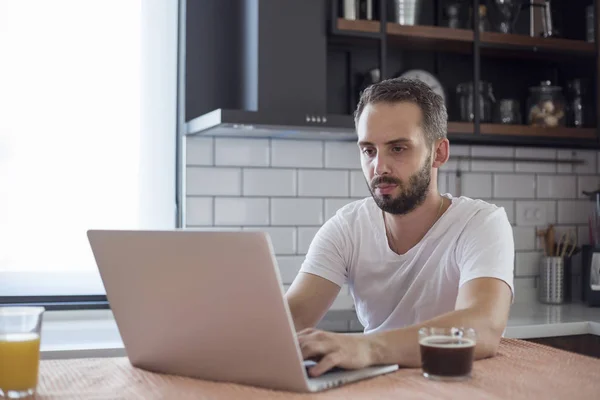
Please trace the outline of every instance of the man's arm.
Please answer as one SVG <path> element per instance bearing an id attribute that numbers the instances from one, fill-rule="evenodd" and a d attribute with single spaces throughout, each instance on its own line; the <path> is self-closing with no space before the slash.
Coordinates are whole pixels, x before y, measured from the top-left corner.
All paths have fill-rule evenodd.
<path id="1" fill-rule="evenodd" d="M 348 238 L 348 233 L 340 216 L 336 214 L 321 227 L 312 241 L 303 264 L 291 287 L 287 290 L 286 297 L 297 331 L 313 327 L 317 324 L 331 306 L 338 294 L 342 285 L 346 282 L 347 277 L 346 264 L 347 266 L 346 255 L 349 247 Z"/>
<path id="2" fill-rule="evenodd" d="M 322 277 L 308 273 L 300 272 L 287 292 L 285 296 L 289 306 L 296 329 L 298 331 L 313 327 L 320 321 L 332 304 L 340 291 L 340 287 L 336 284 Z"/>
<path id="3" fill-rule="evenodd" d="M 416 367 L 421 366 L 420 348 L 418 344 L 418 330 L 423 327 L 466 327 L 475 329 L 477 337 L 475 352 L 475 359 L 487 358 L 495 355 L 508 319 L 512 295 L 510 287 L 504 282 L 495 278 L 478 278 L 465 283 L 459 291 L 454 311 L 438 316 L 422 323 L 405 328 L 368 335 L 373 347 L 374 364 L 381 364 L 396 363 L 403 366 Z"/>
<path id="4" fill-rule="evenodd" d="M 421 366 L 420 349 L 418 342 L 418 331 L 423 326 L 444 327 L 471 327 L 477 332 L 477 342 L 475 352 L 476 359 L 486 358 L 495 354 L 507 322 L 512 296 L 511 288 L 504 282 L 495 278 L 478 278 L 467 282 L 460 288 L 454 311 L 441 315 L 419 324 L 404 328 L 366 335 L 360 334 L 344 335 L 309 329 L 301 332 L 299 336 L 300 345 L 304 358 L 324 356 L 319 363 L 310 370 L 311 376 L 318 376 L 335 366 L 346 368 L 362 368 L 370 365 L 387 364 L 396 364 L 409 367 Z"/>

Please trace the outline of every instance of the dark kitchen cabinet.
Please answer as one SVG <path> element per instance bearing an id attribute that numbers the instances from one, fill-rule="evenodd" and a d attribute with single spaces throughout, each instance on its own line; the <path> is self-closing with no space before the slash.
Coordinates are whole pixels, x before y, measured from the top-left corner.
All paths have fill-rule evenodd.
<path id="1" fill-rule="evenodd" d="M 582 335 L 575 335 L 556 337 L 537 338 L 527 339 L 525 340 L 537 343 L 560 349 L 576 353 L 593 357 L 600 358 L 600 336 L 588 334 Z"/>
<path id="2" fill-rule="evenodd" d="M 598 125 L 600 84 L 598 77 L 600 61 L 597 41 L 586 42 L 586 7 L 591 4 L 597 16 L 600 0 L 576 1 L 552 0 L 553 21 L 560 32 L 560 37 L 529 36 L 531 16 L 527 7 L 520 11 L 512 33 L 501 33 L 494 31 L 497 22 L 487 10 L 492 26 L 483 31 L 471 29 L 481 23 L 480 14 L 471 12 L 491 3 L 485 0 L 445 0 L 421 1 L 417 25 L 400 25 L 394 21 L 392 1 L 374 0 L 376 10 L 372 20 L 367 20 L 364 14 L 355 19 L 344 18 L 344 1 L 330 0 L 327 70 L 327 109 L 337 113 L 352 114 L 364 82 L 370 71 L 379 71 L 380 79 L 400 76 L 409 71 L 421 70 L 433 75 L 443 85 L 449 116 L 448 134 L 453 143 L 525 145 L 561 147 L 598 148 Z M 575 78 L 585 78 L 587 117 L 586 123 L 583 127 L 563 126 L 547 127 L 528 125 L 530 88 L 548 80 L 554 85 L 560 85 L 568 103 L 570 99 L 567 84 Z M 470 117 L 466 120 L 456 86 L 465 82 L 471 82 L 476 89 L 482 81 L 490 83 L 496 103 L 492 103 L 491 115 L 484 109 L 478 95 L 471 96 Z M 499 101 L 503 99 L 518 99 L 519 105 L 520 123 L 500 123 Z M 449 23 L 448 5 L 462 3 L 460 24 Z M 594 18 L 594 26 L 598 32 L 598 19 Z M 463 97 L 463 104 L 469 104 L 468 97 Z"/>

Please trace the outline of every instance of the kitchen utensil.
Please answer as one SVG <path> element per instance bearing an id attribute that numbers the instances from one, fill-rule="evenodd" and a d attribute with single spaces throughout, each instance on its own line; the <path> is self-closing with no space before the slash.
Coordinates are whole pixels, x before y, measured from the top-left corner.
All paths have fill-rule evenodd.
<path id="1" fill-rule="evenodd" d="M 576 247 L 576 243 L 574 233 L 570 230 L 563 233 L 556 246 L 555 255 L 562 258 L 567 257 L 571 257 Z"/>
<path id="2" fill-rule="evenodd" d="M 582 255 L 581 259 L 582 263 L 581 267 L 582 299 L 588 306 L 595 307 L 600 307 L 600 246 L 584 245 L 582 248 Z"/>
<path id="3" fill-rule="evenodd" d="M 359 18 L 360 6 L 360 0 L 343 0 L 342 9 L 343 18 L 349 20 L 356 20 Z"/>
<path id="4" fill-rule="evenodd" d="M 461 121 L 470 122 L 474 122 L 474 113 L 473 82 L 466 82 L 458 85 L 456 91 L 457 91 L 460 114 Z M 492 117 L 493 103 L 495 103 L 495 99 L 493 93 L 493 89 L 491 84 L 480 80 L 478 94 L 479 98 L 480 122 L 492 122 Z"/>
<path id="5" fill-rule="evenodd" d="M 444 88 L 439 80 L 436 76 L 425 70 L 419 69 L 413 69 L 405 72 L 400 75 L 401 78 L 414 79 L 419 80 L 423 82 L 429 86 L 435 93 L 441 96 L 445 102 L 445 92 Z"/>
<path id="6" fill-rule="evenodd" d="M 393 8 L 394 22 L 403 25 L 417 25 L 421 6 L 421 0 L 393 0 Z"/>
<path id="7" fill-rule="evenodd" d="M 595 246 L 600 246 L 600 190 L 593 191 L 595 192 L 582 191 L 583 194 L 589 198 L 592 203 L 590 214 L 588 218 L 588 225 L 590 238 L 590 245 Z"/>
<path id="8" fill-rule="evenodd" d="M 484 5 L 479 5 L 478 11 L 479 13 L 479 25 L 478 27 L 480 32 L 487 32 L 492 30 L 487 11 L 487 7 Z"/>
<path id="9" fill-rule="evenodd" d="M 380 81 L 381 79 L 381 73 L 379 68 L 373 68 L 366 73 L 358 75 L 358 82 L 357 89 L 355 93 L 355 97 L 352 101 L 352 105 L 356 105 L 363 91 L 369 86 Z"/>
<path id="10" fill-rule="evenodd" d="M 555 255 L 554 247 L 555 239 L 555 229 L 553 225 L 550 225 L 547 232 L 546 239 L 546 246 L 549 252 L 549 257 L 554 257 Z"/>
<path id="11" fill-rule="evenodd" d="M 497 120 L 496 122 L 504 124 L 521 124 L 522 120 L 519 101 L 514 99 L 501 99 L 498 103 Z"/>
<path id="12" fill-rule="evenodd" d="M 588 107 L 587 90 L 586 91 L 587 83 L 585 79 L 575 79 L 568 82 L 567 86 L 569 95 L 568 94 L 567 113 L 567 125 L 573 127 L 583 127 L 589 125 Z"/>
<path id="13" fill-rule="evenodd" d="M 544 10 L 543 8 L 544 13 L 544 17 L 542 21 L 544 28 L 544 32 L 543 36 L 548 38 L 549 37 L 558 37 L 560 36 L 554 26 L 553 21 L 552 15 L 551 0 L 546 0 Z"/>
<path id="14" fill-rule="evenodd" d="M 592 4 L 586 7 L 586 40 L 591 43 L 595 42 L 595 30 L 594 5 Z"/>
<path id="15" fill-rule="evenodd" d="M 538 299 L 541 303 L 550 304 L 561 304 L 565 302 L 566 287 L 565 280 L 565 257 L 545 256 L 540 259 L 539 273 L 538 294 Z"/>
<path id="16" fill-rule="evenodd" d="M 495 21 L 496 30 L 502 33 L 513 33 L 514 29 L 514 25 L 521 9 L 521 0 L 487 0 L 488 8 L 491 14 L 489 17 Z"/>
<path id="17" fill-rule="evenodd" d="M 538 230 L 536 234 L 537 237 L 541 238 L 542 243 L 542 247 L 544 251 L 544 255 L 550 257 L 555 256 L 556 251 L 555 248 L 555 244 L 554 240 L 555 234 L 553 225 L 549 225 L 548 229 L 542 230 Z"/>
<path id="18" fill-rule="evenodd" d="M 465 29 L 469 26 L 466 21 L 468 21 L 468 9 L 464 1 L 453 1 L 446 3 L 445 8 L 445 12 L 447 20 L 446 26 L 455 29 Z"/>
<path id="19" fill-rule="evenodd" d="M 533 126 L 554 127 L 565 125 L 565 111 L 566 105 L 562 91 L 562 87 L 552 85 L 551 81 L 542 81 L 539 86 L 529 88 L 530 94 L 528 101 L 528 123 Z"/>
<path id="20" fill-rule="evenodd" d="M 530 10 L 530 35 L 536 37 L 542 36 L 543 37 L 560 37 L 559 33 L 553 24 L 551 0 L 531 0 L 529 4 Z"/>

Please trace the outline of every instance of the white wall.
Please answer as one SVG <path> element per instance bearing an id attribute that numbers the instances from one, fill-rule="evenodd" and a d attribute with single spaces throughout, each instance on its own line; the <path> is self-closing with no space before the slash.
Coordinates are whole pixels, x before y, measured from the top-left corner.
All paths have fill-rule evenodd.
<path id="1" fill-rule="evenodd" d="M 187 194 L 186 227 L 191 228 L 218 229 L 261 229 L 271 233 L 284 283 L 289 284 L 297 273 L 311 240 L 319 227 L 343 205 L 369 195 L 361 170 L 357 145 L 351 142 L 304 141 L 210 138 L 188 136 L 186 154 L 187 175 L 186 190 Z M 580 196 L 581 190 L 594 190 L 600 183 L 597 152 L 528 148 L 465 146 L 451 145 L 451 161 L 441 169 L 439 186 L 441 191 L 456 194 L 456 169 L 462 170 L 462 195 L 487 200 L 505 208 L 514 229 L 516 249 L 515 282 L 517 302 L 535 302 L 534 282 L 541 250 L 536 239 L 536 226 L 528 226 L 519 215 L 527 207 L 534 205 L 545 208 L 547 222 L 555 224 L 559 234 L 568 228 L 577 231 L 579 245 L 587 243 L 587 215 L 590 204 Z M 460 155 L 548 158 L 552 160 L 573 158 L 586 160 L 584 165 L 477 161 L 457 160 Z M 352 300 L 345 290 L 336 301 L 336 308 L 352 308 Z M 579 270 L 575 268 L 575 280 L 579 280 Z"/>

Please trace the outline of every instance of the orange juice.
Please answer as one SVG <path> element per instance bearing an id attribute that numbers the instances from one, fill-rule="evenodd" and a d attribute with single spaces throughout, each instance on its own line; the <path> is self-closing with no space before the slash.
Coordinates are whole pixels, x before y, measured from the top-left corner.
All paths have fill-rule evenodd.
<path id="1" fill-rule="evenodd" d="M 40 336 L 36 333 L 11 333 L 7 334 L 0 334 L 0 388 L 5 394 L 9 391 L 26 391 L 30 389 L 35 389 L 37 384 L 40 352 Z"/>

